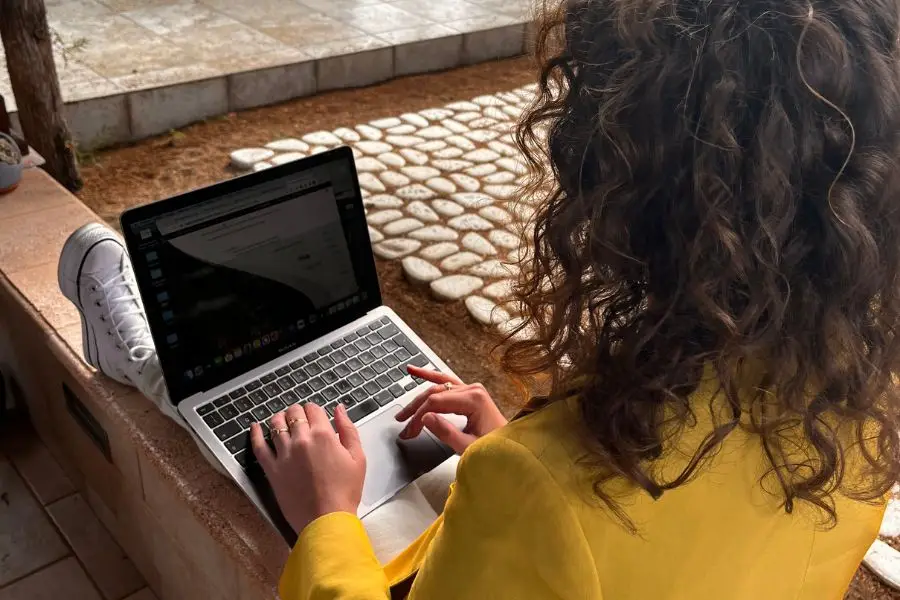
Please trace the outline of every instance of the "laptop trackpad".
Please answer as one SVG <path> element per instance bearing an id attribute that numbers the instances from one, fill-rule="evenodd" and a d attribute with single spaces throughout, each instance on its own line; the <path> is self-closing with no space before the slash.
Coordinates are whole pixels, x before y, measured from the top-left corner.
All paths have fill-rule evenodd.
<path id="1" fill-rule="evenodd" d="M 400 410 L 401 406 L 394 404 L 383 413 L 360 427 L 359 433 L 367 460 L 367 470 L 362 502 L 359 511 L 359 516 L 364 516 L 384 500 L 391 496 L 421 475 L 442 463 L 451 454 L 429 435 L 424 433 L 413 440 L 400 442 L 397 436 L 406 424 L 395 421 L 395 416 Z"/>

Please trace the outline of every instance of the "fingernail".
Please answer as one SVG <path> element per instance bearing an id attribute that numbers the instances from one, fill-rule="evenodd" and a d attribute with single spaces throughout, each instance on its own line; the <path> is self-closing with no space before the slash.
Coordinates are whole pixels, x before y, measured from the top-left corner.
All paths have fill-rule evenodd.
<path id="1" fill-rule="evenodd" d="M 342 413 L 342 414 L 346 414 L 346 409 L 344 405 L 340 403 L 338 403 L 336 410 Z"/>
<path id="2" fill-rule="evenodd" d="M 407 426 L 399 433 L 398 437 L 401 439 L 408 439 L 409 435 L 409 427 Z"/>

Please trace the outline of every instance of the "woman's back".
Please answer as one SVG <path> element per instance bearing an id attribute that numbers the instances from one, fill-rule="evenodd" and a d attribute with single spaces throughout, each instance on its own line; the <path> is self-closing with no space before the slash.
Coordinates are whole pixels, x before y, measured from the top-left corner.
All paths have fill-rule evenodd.
<path id="1" fill-rule="evenodd" d="M 867 504 L 840 497 L 836 498 L 837 525 L 825 531 L 821 527 L 822 515 L 803 507 L 787 515 L 776 497 L 759 486 L 767 467 L 758 437 L 739 429 L 730 435 L 714 458 L 690 482 L 655 500 L 645 491 L 621 486 L 616 499 L 635 530 L 598 504 L 592 493 L 593 470 L 578 467 L 585 457 L 585 446 L 570 435 L 581 427 L 577 408 L 570 402 L 557 402 L 514 422 L 492 434 L 514 441 L 531 452 L 559 486 L 559 504 L 565 503 L 576 519 L 587 550 L 594 563 L 595 574 L 578 567 L 572 578 L 596 578 L 604 599 L 623 600 L 729 599 L 734 600 L 820 600 L 841 598 L 869 546 L 877 535 L 884 509 L 883 503 Z M 673 451 L 662 467 L 674 473 L 683 469 L 710 423 L 703 419 L 680 439 L 681 452 Z M 697 391 L 695 400 L 705 406 L 714 390 L 706 387 Z M 576 567 L 578 560 L 561 561 L 562 568 Z M 569 546 L 570 557 L 578 552 L 576 545 Z M 547 506 L 548 511 L 563 512 L 561 507 Z"/>
<path id="2" fill-rule="evenodd" d="M 714 461 L 725 471 L 703 477 L 739 477 L 723 460 L 740 455 L 747 479 L 740 495 L 736 480 L 729 480 L 735 503 L 771 503 L 789 523 L 806 516 L 824 531 L 840 526 L 843 497 L 879 504 L 900 473 L 900 397 L 893 378 L 900 368 L 900 71 L 900 3 L 896 0 L 564 0 L 547 9 L 536 40 L 541 79 L 537 99 L 520 124 L 518 138 L 535 174 L 529 191 L 542 197 L 517 293 L 532 338 L 512 342 L 504 354 L 504 365 L 516 375 L 550 374 L 550 399 L 573 398 L 596 499 L 629 528 L 626 509 L 607 488 L 618 483 L 643 490 L 661 511 L 690 496 L 689 483 Z M 711 376 L 717 388 L 703 392 Z M 695 440 L 678 439 L 692 430 Z"/>

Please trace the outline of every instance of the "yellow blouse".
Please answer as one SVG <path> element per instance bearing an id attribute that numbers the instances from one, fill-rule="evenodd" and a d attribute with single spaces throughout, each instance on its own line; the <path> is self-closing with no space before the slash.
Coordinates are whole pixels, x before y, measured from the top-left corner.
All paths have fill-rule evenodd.
<path id="1" fill-rule="evenodd" d="M 735 429 L 711 463 L 693 481 L 654 500 L 642 491 L 632 491 L 618 500 L 638 530 L 634 535 L 592 498 L 590 472 L 575 462 L 585 453 L 574 432 L 580 423 L 571 403 L 556 403 L 514 422 L 473 444 L 463 455 L 444 514 L 415 542 L 384 568 L 378 563 L 360 520 L 343 512 L 323 516 L 304 529 L 286 564 L 279 586 L 281 600 L 383 600 L 391 598 L 390 587 L 414 575 L 409 600 L 509 599 L 676 600 L 840 600 L 867 549 L 877 534 L 885 507 L 835 497 L 839 521 L 833 529 L 817 527 L 821 515 L 801 505 L 789 516 L 758 482 L 766 467 L 757 437 Z M 677 463 L 686 457 L 676 453 L 666 461 Z"/>

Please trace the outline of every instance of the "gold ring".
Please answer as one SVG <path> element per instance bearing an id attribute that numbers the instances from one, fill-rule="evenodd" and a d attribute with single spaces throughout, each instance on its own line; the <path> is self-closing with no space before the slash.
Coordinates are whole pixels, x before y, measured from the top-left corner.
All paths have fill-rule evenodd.
<path id="1" fill-rule="evenodd" d="M 289 429 L 285 428 L 279 428 L 275 429 L 271 429 L 272 433 L 278 434 L 282 434 L 289 433 Z"/>
<path id="2" fill-rule="evenodd" d="M 308 422 L 304 419 L 303 419 L 294 418 L 287 421 L 287 427 L 289 428 L 295 424 L 296 423 L 304 423 Z"/>
<path id="3" fill-rule="evenodd" d="M 453 385 L 451 382 L 446 382 L 443 384 L 446 390 L 448 390 L 448 391 L 452 389 Z"/>

